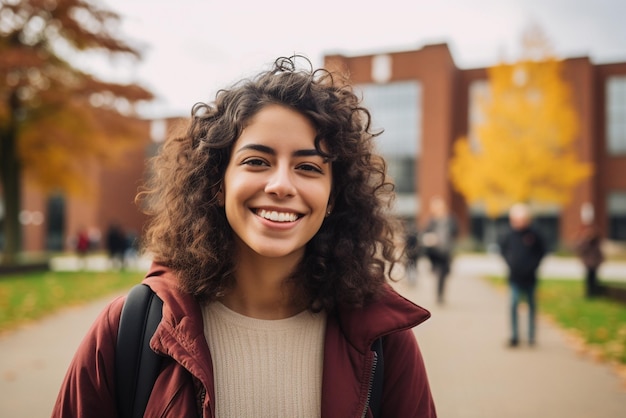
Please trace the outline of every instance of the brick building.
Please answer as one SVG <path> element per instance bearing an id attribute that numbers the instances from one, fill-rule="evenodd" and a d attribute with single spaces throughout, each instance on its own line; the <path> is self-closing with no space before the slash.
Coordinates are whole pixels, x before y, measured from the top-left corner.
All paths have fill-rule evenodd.
<path id="1" fill-rule="evenodd" d="M 374 126 L 386 129 L 379 141 L 379 149 L 387 158 L 391 175 L 397 183 L 398 198 L 396 209 L 401 216 L 423 222 L 426 215 L 420 202 L 427 202 L 431 196 L 440 195 L 449 203 L 460 222 L 463 234 L 483 243 L 493 241 L 505 219 L 492 223 L 478 210 L 468 207 L 462 197 L 454 191 L 448 177 L 448 164 L 454 140 L 471 132 L 477 94 L 485 85 L 488 76 L 485 68 L 458 69 L 446 44 L 436 44 L 413 50 L 354 56 L 332 54 L 324 57 L 326 68 L 347 73 L 363 94 L 365 104 L 372 111 Z M 572 242 L 580 225 L 581 213 L 592 211 L 604 235 L 611 240 L 626 241 L 626 63 L 594 64 L 586 56 L 564 59 L 564 77 L 570 84 L 580 128 L 576 143 L 580 159 L 594 164 L 594 175 L 577 186 L 571 204 L 561 208 L 544 208 L 536 219 L 554 244 Z M 23 198 L 24 250 L 39 251 L 69 249 L 71 241 L 81 225 L 103 233 L 112 222 L 119 223 L 125 230 L 140 232 L 145 221 L 133 202 L 145 168 L 145 156 L 152 154 L 174 120 L 146 121 L 145 135 L 117 166 L 112 168 L 94 167 L 88 175 L 94 179 L 94 194 L 89 198 L 55 196 L 47 197 L 27 185 Z"/>
<path id="2" fill-rule="evenodd" d="M 427 215 L 420 205 L 434 195 L 440 195 L 449 203 L 459 220 L 464 233 L 483 243 L 493 242 L 506 219 L 489 222 L 480 209 L 468 207 L 463 199 L 452 187 L 448 173 L 448 165 L 455 139 L 469 134 L 476 123 L 477 96 L 487 83 L 487 68 L 458 69 L 446 44 L 435 44 L 416 50 L 353 56 L 330 54 L 324 58 L 326 68 L 346 74 L 363 94 L 365 104 L 372 111 L 374 127 L 384 127 L 385 135 L 380 137 L 379 148 L 390 163 L 390 172 L 397 182 L 400 196 L 397 209 L 403 216 L 415 217 L 421 224 Z M 575 144 L 580 160 L 592 163 L 595 173 L 576 188 L 571 202 L 567 206 L 538 208 L 536 220 L 554 247 L 559 243 L 573 243 L 580 228 L 582 214 L 593 213 L 596 221 L 605 236 L 611 240 L 626 241 L 626 63 L 594 64 L 586 56 L 564 59 L 564 79 L 570 84 L 574 108 L 578 112 L 580 129 Z"/>
<path id="3" fill-rule="evenodd" d="M 80 174 L 88 178 L 91 186 L 88 195 L 80 196 L 67 196 L 60 194 L 47 194 L 42 192 L 25 178 L 23 183 L 22 208 L 20 219 L 22 226 L 22 246 L 25 252 L 35 253 L 49 251 L 65 251 L 73 249 L 74 240 L 81 228 L 87 228 L 96 250 L 103 250 L 104 237 L 110 225 L 117 224 L 128 234 L 140 234 L 146 219 L 134 203 L 134 198 L 137 192 L 146 167 L 146 157 L 155 151 L 155 145 L 151 133 L 152 121 L 145 121 L 145 134 L 111 166 L 105 167 L 93 164 L 88 171 Z"/>

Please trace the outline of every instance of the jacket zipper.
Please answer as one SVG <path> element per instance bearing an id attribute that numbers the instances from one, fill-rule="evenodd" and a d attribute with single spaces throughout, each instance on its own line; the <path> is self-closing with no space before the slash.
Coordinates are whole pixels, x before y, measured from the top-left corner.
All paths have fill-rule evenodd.
<path id="1" fill-rule="evenodd" d="M 204 416 L 204 404 L 206 397 L 206 389 L 203 387 L 201 391 L 200 398 L 201 412 L 200 416 Z"/>
<path id="2" fill-rule="evenodd" d="M 371 369 L 371 374 L 369 378 L 367 396 L 365 405 L 361 418 L 366 418 L 369 407 L 370 402 L 372 393 L 372 389 L 374 377 L 378 360 L 376 352 L 373 352 L 373 359 Z"/>

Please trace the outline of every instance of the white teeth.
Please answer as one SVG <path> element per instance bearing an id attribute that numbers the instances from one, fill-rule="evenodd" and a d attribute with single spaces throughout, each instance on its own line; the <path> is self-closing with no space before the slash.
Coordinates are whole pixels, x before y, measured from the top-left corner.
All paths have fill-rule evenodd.
<path id="1" fill-rule="evenodd" d="M 274 211 L 268 211 L 263 209 L 258 211 L 258 215 L 266 219 L 277 222 L 293 222 L 297 220 L 297 215 L 293 213 L 286 213 Z"/>

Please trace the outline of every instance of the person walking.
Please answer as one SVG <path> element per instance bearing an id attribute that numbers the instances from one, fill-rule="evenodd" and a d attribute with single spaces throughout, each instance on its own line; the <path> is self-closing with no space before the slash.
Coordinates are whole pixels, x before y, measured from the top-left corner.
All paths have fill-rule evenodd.
<path id="1" fill-rule="evenodd" d="M 418 276 L 417 264 L 420 254 L 419 235 L 417 229 L 414 224 L 410 224 L 405 227 L 404 255 L 405 259 L 405 272 L 407 280 L 410 286 L 415 286 L 417 283 L 417 274 Z"/>
<path id="2" fill-rule="evenodd" d="M 534 345 L 536 341 L 536 303 L 537 271 L 546 253 L 545 243 L 542 237 L 531 224 L 532 220 L 530 209 L 526 204 L 519 203 L 512 206 L 509 213 L 510 230 L 505 234 L 500 243 L 500 250 L 508 268 L 508 281 L 511 297 L 510 313 L 511 329 L 511 335 L 508 343 L 511 348 L 519 345 L 519 330 L 518 309 L 522 296 L 526 299 L 528 306 L 528 345 Z"/>
<path id="3" fill-rule="evenodd" d="M 151 164 L 151 176 L 138 198 L 150 218 L 143 247 L 155 260 L 143 281 L 163 300 L 163 315 L 149 346 L 165 358 L 145 410 L 145 416 L 174 417 L 374 417 L 370 403 L 372 377 L 380 365 L 371 344 L 382 338 L 385 371 L 379 416 L 429 418 L 436 416 L 424 362 L 412 328 L 429 318 L 429 312 L 398 294 L 387 281 L 398 256 L 394 243 L 395 224 L 389 216 L 393 190 L 386 177 L 384 159 L 374 154 L 374 134 L 369 131 L 370 115 L 346 81 L 323 69 L 313 70 L 304 57 L 278 58 L 271 69 L 218 92 L 213 104 L 195 104 L 187 131 L 167 140 Z M 53 417 L 116 417 L 114 361 L 120 314 L 125 299 L 113 300 L 96 321 L 75 354 L 54 406 Z M 308 65 L 299 69 L 301 59 Z"/>
<path id="4" fill-rule="evenodd" d="M 106 235 L 106 246 L 111 268 L 122 270 L 125 268 L 127 247 L 128 243 L 126 235 L 120 224 L 114 223 L 109 226 Z"/>
<path id="5" fill-rule="evenodd" d="M 600 287 L 598 281 L 597 271 L 604 260 L 604 255 L 601 246 L 601 236 L 597 228 L 591 224 L 586 224 L 583 227 L 578 241 L 575 250 L 585 269 L 585 297 L 590 298 L 598 295 L 600 291 Z"/>
<path id="6" fill-rule="evenodd" d="M 422 244 L 425 250 L 425 253 L 431 264 L 432 270 L 435 274 L 437 278 L 437 302 L 441 305 L 444 301 L 444 297 L 446 280 L 450 272 L 452 261 L 455 241 L 458 235 L 458 224 L 455 217 L 451 214 L 445 201 L 441 197 L 438 196 L 431 198 L 429 207 L 430 211 L 430 217 L 422 235 Z"/>
<path id="7" fill-rule="evenodd" d="M 74 245 L 78 258 L 79 269 L 87 269 L 87 257 L 90 250 L 90 241 L 87 229 L 81 226 L 76 234 L 75 243 Z"/>

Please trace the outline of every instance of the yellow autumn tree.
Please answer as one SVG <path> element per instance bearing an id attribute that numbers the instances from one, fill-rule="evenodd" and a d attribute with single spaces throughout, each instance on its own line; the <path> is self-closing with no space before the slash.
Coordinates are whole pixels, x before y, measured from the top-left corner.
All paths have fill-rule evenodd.
<path id="1" fill-rule="evenodd" d="M 519 61 L 512 63 L 502 63 L 488 69 L 488 91 L 478 102 L 483 121 L 476 126 L 475 137 L 472 141 L 467 137 L 461 137 L 455 142 L 450 167 L 451 180 L 454 186 L 470 204 L 483 205 L 487 216 L 494 217 L 504 212 L 515 202 L 565 204 L 569 201 L 574 187 L 593 172 L 590 165 L 579 161 L 574 146 L 574 141 L 578 132 L 577 115 L 571 101 L 569 87 L 562 77 L 562 62 L 555 58 L 544 35 L 538 28 L 534 27 L 526 31 L 523 37 L 523 54 Z"/>

